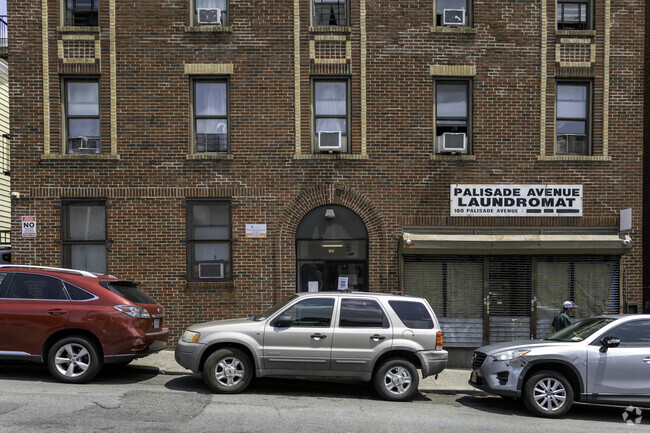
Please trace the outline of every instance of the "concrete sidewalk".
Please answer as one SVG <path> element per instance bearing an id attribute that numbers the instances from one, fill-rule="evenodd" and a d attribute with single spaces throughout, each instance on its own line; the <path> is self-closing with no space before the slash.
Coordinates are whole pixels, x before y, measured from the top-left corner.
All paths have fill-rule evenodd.
<path id="1" fill-rule="evenodd" d="M 470 375 L 469 369 L 446 369 L 439 374 L 437 379 L 433 376 L 420 380 L 419 389 L 422 392 L 446 394 L 468 394 L 475 395 L 484 394 L 484 392 L 476 389 L 467 383 Z M 155 369 L 159 374 L 174 375 L 178 375 L 193 374 L 190 370 L 185 369 L 175 362 L 173 350 L 165 350 L 146 357 L 134 360 L 130 365 L 138 368 Z"/>

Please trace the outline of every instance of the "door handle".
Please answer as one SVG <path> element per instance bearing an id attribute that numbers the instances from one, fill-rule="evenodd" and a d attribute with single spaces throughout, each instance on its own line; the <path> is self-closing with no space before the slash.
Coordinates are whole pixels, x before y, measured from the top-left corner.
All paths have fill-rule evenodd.
<path id="1" fill-rule="evenodd" d="M 48 314 L 55 316 L 62 315 L 66 314 L 66 311 L 59 309 L 55 309 L 51 310 L 48 310 Z"/>
<path id="2" fill-rule="evenodd" d="M 643 359 L 644 362 L 650 364 L 650 357 L 647 357 Z"/>
<path id="3" fill-rule="evenodd" d="M 321 340 L 326 338 L 326 335 L 320 334 L 321 333 L 311 334 L 311 338 L 317 341 Z"/>
<path id="4" fill-rule="evenodd" d="M 383 340 L 387 337 L 376 334 L 373 334 L 375 335 L 370 336 L 370 340 L 371 339 L 376 342 L 382 340 Z"/>

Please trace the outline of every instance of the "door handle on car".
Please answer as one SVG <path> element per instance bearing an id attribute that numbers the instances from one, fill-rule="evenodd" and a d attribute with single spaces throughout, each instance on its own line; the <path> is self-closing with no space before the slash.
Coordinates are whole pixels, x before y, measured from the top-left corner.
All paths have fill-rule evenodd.
<path id="1" fill-rule="evenodd" d="M 650 357 L 647 357 L 643 359 L 644 362 L 650 364 Z"/>
<path id="2" fill-rule="evenodd" d="M 375 335 L 370 336 L 370 340 L 371 339 L 376 342 L 382 340 L 383 340 L 387 337 L 376 334 L 373 334 Z"/>
<path id="3" fill-rule="evenodd" d="M 51 310 L 48 310 L 48 314 L 55 316 L 62 315 L 66 314 L 66 311 L 59 309 L 55 309 Z"/>
<path id="4" fill-rule="evenodd" d="M 317 341 L 321 340 L 326 338 L 326 335 L 320 334 L 321 333 L 311 334 L 311 338 Z"/>

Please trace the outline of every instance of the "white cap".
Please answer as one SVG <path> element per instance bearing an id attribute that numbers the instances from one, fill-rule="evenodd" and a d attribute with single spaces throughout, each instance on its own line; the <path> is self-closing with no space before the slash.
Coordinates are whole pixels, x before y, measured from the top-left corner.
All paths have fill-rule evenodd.
<path id="1" fill-rule="evenodd" d="M 580 308 L 574 302 L 570 301 L 566 301 L 563 303 L 563 307 L 566 308 Z"/>

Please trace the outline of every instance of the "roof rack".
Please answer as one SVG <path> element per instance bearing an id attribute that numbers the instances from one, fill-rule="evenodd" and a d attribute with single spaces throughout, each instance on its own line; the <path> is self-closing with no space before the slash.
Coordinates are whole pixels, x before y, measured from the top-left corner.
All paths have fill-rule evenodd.
<path id="1" fill-rule="evenodd" d="M 66 268 L 47 267 L 43 266 L 23 265 L 18 265 L 6 264 L 4 265 L 0 265 L 0 268 L 9 268 L 32 269 L 36 269 L 41 270 L 62 272 L 84 276 L 97 278 L 103 274 L 91 272 L 83 270 L 70 269 Z"/>

